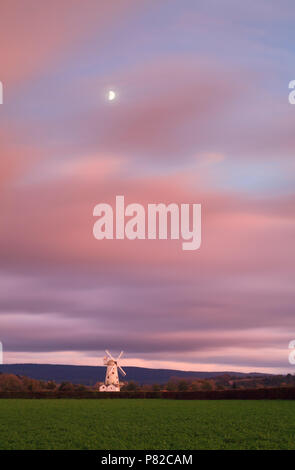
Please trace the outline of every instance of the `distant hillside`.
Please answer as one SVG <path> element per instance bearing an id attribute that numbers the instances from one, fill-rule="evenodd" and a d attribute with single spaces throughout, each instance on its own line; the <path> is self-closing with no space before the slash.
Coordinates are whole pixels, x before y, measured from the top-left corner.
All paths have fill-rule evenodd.
<path id="1" fill-rule="evenodd" d="M 39 364 L 4 364 L 0 366 L 0 372 L 10 374 L 21 375 L 36 379 L 48 381 L 52 380 L 58 383 L 66 381 L 76 384 L 93 385 L 99 381 L 104 381 L 105 375 L 105 367 L 101 366 L 87 366 Z M 269 374 L 260 374 L 254 373 L 250 374 L 246 374 L 234 372 L 202 372 L 186 371 L 163 369 L 152 369 L 137 367 L 124 367 L 127 374 L 126 380 L 131 381 L 135 381 L 141 384 L 152 384 L 156 383 L 163 384 L 168 382 L 170 378 L 188 379 L 197 378 L 201 379 L 217 377 L 226 374 L 237 377 L 254 376 L 252 377 L 265 376 Z"/>

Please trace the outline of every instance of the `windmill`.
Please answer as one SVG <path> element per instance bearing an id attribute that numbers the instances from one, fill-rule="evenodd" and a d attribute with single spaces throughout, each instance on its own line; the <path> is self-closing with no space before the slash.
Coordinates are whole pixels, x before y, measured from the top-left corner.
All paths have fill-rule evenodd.
<path id="1" fill-rule="evenodd" d="M 119 360 L 122 356 L 123 350 L 115 360 L 108 350 L 105 350 L 107 356 L 104 357 L 104 364 L 107 368 L 106 373 L 105 383 L 99 387 L 99 391 L 120 391 L 120 383 L 119 381 L 118 368 L 124 377 L 126 373 L 118 363 Z"/>

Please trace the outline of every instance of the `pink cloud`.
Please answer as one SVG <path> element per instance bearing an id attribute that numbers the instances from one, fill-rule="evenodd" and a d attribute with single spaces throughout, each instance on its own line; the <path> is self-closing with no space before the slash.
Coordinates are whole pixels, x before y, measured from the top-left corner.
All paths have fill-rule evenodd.
<path id="1" fill-rule="evenodd" d="M 101 34 L 108 28 L 115 27 L 116 21 L 126 14 L 130 7 L 136 8 L 136 3 L 132 0 L 121 0 L 114 3 L 105 0 L 97 2 L 93 0 L 86 0 L 83 4 L 78 0 L 55 0 L 41 3 L 35 0 L 28 0 L 24 3 L 16 0 L 5 1 L 1 6 L 0 31 L 0 57 L 1 79 L 6 84 L 20 84 L 22 80 L 32 78 L 48 71 L 55 61 L 61 62 L 65 54 L 71 54 L 74 48 L 78 48 L 94 34 Z"/>

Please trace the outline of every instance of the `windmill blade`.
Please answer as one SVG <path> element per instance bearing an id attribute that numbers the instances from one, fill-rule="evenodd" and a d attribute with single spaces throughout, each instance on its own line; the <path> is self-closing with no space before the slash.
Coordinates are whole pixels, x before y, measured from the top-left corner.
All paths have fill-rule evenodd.
<path id="1" fill-rule="evenodd" d="M 115 360 L 108 350 L 105 350 L 105 351 L 110 358 L 114 361 L 115 361 Z"/>
<path id="2" fill-rule="evenodd" d="M 122 357 L 123 353 L 123 352 L 122 350 L 117 358 L 117 361 Z"/>
<path id="3" fill-rule="evenodd" d="M 123 370 L 121 366 L 118 366 L 118 368 L 124 377 L 125 375 L 126 377 L 126 374 L 124 370 Z"/>

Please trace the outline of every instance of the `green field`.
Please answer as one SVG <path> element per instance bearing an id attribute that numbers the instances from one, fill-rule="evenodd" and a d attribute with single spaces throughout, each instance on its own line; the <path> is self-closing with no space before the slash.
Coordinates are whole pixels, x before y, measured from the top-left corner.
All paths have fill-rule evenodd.
<path id="1" fill-rule="evenodd" d="M 10 399 L 0 399 L 0 449 L 132 449 L 174 449 L 178 450 L 191 449 L 295 449 L 295 401 L 200 401 L 121 399 L 112 400 L 102 399 L 97 400 L 55 399 L 46 400 Z"/>

